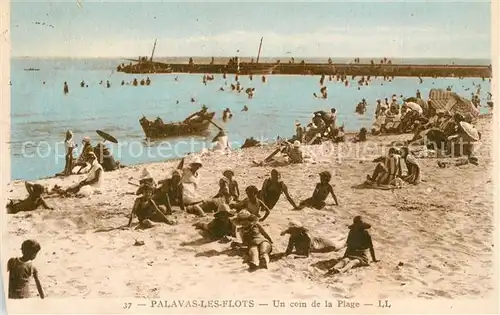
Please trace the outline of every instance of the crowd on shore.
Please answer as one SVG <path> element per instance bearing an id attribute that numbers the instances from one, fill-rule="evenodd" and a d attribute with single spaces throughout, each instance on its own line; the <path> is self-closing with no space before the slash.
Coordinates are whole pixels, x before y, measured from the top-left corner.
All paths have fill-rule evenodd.
<path id="1" fill-rule="evenodd" d="M 241 196 L 236 171 L 229 169 L 224 171 L 218 183 L 214 183 L 214 196 L 201 196 L 198 189 L 202 179 L 198 171 L 204 166 L 201 157 L 194 155 L 189 162 L 184 157 L 168 177 L 156 181 L 145 167 L 142 172 L 136 193 L 137 197 L 131 207 L 127 228 L 132 228 L 135 216 L 138 220 L 137 229 L 151 229 L 157 224 L 175 225 L 179 223 L 172 216 L 177 210 L 200 217 L 213 216 L 210 222 L 199 222 L 193 225 L 207 241 L 217 241 L 230 244 L 231 248 L 242 249 L 246 251 L 249 270 L 267 269 L 273 249 L 273 240 L 262 224 L 271 214 L 280 197 L 284 195 L 294 210 L 299 211 L 307 207 L 320 210 L 328 206 L 327 199 L 331 195 L 334 202 L 332 206 L 339 205 L 339 199 L 330 183 L 333 176 L 327 169 L 319 173 L 319 180 L 313 189 L 310 197 L 298 202 L 292 198 L 287 185 L 277 169 L 273 169 L 263 182 L 245 187 L 245 197 Z M 465 158 L 465 163 L 478 164 L 478 159 L 474 152 L 475 145 L 482 136 L 474 127 L 475 116 L 436 108 L 432 101 L 424 103 L 418 90 L 413 100 L 402 98 L 400 102 L 395 94 L 391 102 L 378 100 L 375 112 L 376 121 L 371 135 L 383 133 L 414 133 L 413 138 L 402 148 L 391 147 L 387 155 L 375 159 L 374 171 L 363 179 L 365 186 L 381 189 L 403 189 L 406 184 L 417 185 L 422 181 L 422 170 L 418 162 L 418 157 L 409 146 L 418 142 L 429 150 L 451 156 Z M 7 206 L 8 213 L 13 214 L 24 211 L 32 211 L 38 208 L 53 209 L 44 197 L 64 198 L 102 193 L 100 189 L 105 181 L 105 172 L 119 169 L 124 166 L 115 161 L 103 142 L 94 147 L 87 136 L 82 140 L 83 147 L 80 156 L 74 161 L 73 153 L 76 146 L 73 141 L 73 133 L 69 130 L 66 134 L 66 166 L 60 177 L 85 172 L 88 177 L 74 185 L 64 188 L 57 186 L 50 189 L 39 184 L 24 183 L 29 197 L 22 200 L 11 200 Z M 346 248 L 337 264 L 329 270 L 328 274 L 344 273 L 355 267 L 369 265 L 369 261 L 378 262 L 369 230 L 372 226 L 360 216 L 355 216 L 344 238 L 334 239 L 318 235 L 298 221 L 291 221 L 280 236 L 289 235 L 288 245 L 284 255 L 307 257 L 313 252 L 337 252 Z M 337 110 L 333 108 L 328 111 L 321 110 L 314 112 L 311 122 L 305 127 L 296 121 L 296 132 L 290 141 L 285 139 L 278 142 L 276 150 L 263 161 L 253 163 L 258 166 L 286 166 L 290 164 L 308 163 L 308 157 L 302 149 L 305 144 L 312 145 L 328 142 L 339 143 L 346 141 L 344 126 L 337 123 Z M 42 246 L 35 240 L 27 240 L 21 245 L 22 257 L 10 259 L 8 263 L 9 277 L 9 298 L 29 298 L 29 278 L 34 277 L 41 299 L 44 295 L 37 270 L 32 263 Z M 367 140 L 367 130 L 363 127 L 352 142 L 363 142 Z M 364 114 L 367 104 L 363 99 L 356 111 Z M 228 107 L 223 115 L 225 121 L 233 116 Z M 227 145 L 227 135 L 220 129 L 219 136 Z M 242 91 L 237 80 L 237 85 L 232 85 L 232 91 Z M 279 161 L 276 156 L 279 152 L 285 156 L 285 161 Z M 203 84 L 214 79 L 209 76 L 203 76 Z M 255 90 L 247 89 L 246 93 L 250 99 Z M 450 164 L 440 162 L 439 167 L 445 167 Z M 322 90 L 322 97 L 327 98 L 326 90 Z M 65 82 L 65 94 L 70 91 Z M 221 150 L 231 150 L 226 145 Z M 81 86 L 87 86 L 82 80 Z"/>

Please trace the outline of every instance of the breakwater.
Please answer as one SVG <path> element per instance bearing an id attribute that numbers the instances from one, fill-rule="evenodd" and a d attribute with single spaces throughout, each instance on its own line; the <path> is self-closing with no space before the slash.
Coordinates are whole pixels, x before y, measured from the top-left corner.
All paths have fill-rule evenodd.
<path id="1" fill-rule="evenodd" d="M 382 64 L 336 64 L 314 63 L 255 63 L 225 64 L 170 64 L 155 62 L 141 62 L 118 67 L 116 71 L 127 73 L 219 73 L 250 75 L 248 74 L 263 75 L 270 75 L 274 74 L 285 75 L 336 75 L 384 77 L 382 76 L 395 77 L 477 77 L 492 78 L 492 73 L 491 66 L 471 65 L 448 65 Z"/>

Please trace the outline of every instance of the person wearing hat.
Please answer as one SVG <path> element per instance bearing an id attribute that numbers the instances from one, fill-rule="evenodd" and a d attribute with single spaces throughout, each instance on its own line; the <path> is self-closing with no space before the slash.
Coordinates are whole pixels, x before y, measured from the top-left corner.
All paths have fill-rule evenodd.
<path id="1" fill-rule="evenodd" d="M 136 193 L 137 195 L 141 193 L 141 188 L 145 186 L 150 186 L 154 188 L 156 187 L 156 183 L 154 179 L 150 173 L 147 168 L 143 168 L 139 182 L 140 187 Z"/>
<path id="2" fill-rule="evenodd" d="M 288 162 L 292 164 L 302 163 L 304 162 L 304 158 L 303 153 L 301 149 L 301 144 L 299 140 L 295 140 L 292 145 L 288 144 L 283 153 L 285 153 L 288 157 Z"/>
<path id="3" fill-rule="evenodd" d="M 269 255 L 272 250 L 272 246 L 273 242 L 270 236 L 258 222 L 259 218 L 248 211 L 244 210 L 239 212 L 237 216 L 233 221 L 236 226 L 240 226 L 239 232 L 242 242 L 241 244 L 234 242 L 230 245 L 233 247 L 241 246 L 242 245 L 248 248 L 249 261 L 248 262 L 250 272 L 259 268 L 267 269 L 270 259 Z"/>
<path id="4" fill-rule="evenodd" d="M 411 184 L 416 184 L 420 183 L 421 179 L 421 169 L 416 157 L 411 153 L 408 147 L 405 147 L 401 148 L 401 157 L 405 163 L 406 165 L 407 170 L 407 174 L 401 178 L 403 179 L 403 180 Z"/>
<path id="5" fill-rule="evenodd" d="M 371 228 L 371 225 L 362 221 L 362 216 L 356 216 L 353 220 L 353 224 L 349 226 L 349 231 L 346 243 L 347 247 L 343 257 L 328 273 L 332 274 L 343 273 L 355 267 L 362 266 L 369 266 L 369 261 L 367 251 L 369 251 L 373 262 L 379 262 L 376 258 L 371 236 L 367 230 Z"/>
<path id="6" fill-rule="evenodd" d="M 247 198 L 237 203 L 233 203 L 229 205 L 231 209 L 236 209 L 238 212 L 245 209 L 249 212 L 255 216 L 260 219 L 261 222 L 265 220 L 269 216 L 270 212 L 269 208 L 267 206 L 263 201 L 259 199 L 259 191 L 256 186 L 251 185 L 246 188 L 245 191 L 247 195 Z M 260 212 L 264 210 L 265 214 L 261 219 Z"/>
<path id="7" fill-rule="evenodd" d="M 73 186 L 69 188 L 64 192 L 69 193 L 78 193 L 82 187 L 86 187 L 92 191 L 96 189 L 98 190 L 101 186 L 103 181 L 103 174 L 104 172 L 102 167 L 97 160 L 95 153 L 89 151 L 88 155 L 88 159 L 91 165 L 91 167 L 88 173 L 87 178 Z"/>
<path id="8" fill-rule="evenodd" d="M 49 207 L 45 201 L 42 197 L 42 194 L 47 191 L 42 185 L 38 184 L 33 184 L 26 181 L 25 183 L 25 187 L 28 193 L 28 198 L 21 200 L 10 200 L 6 206 L 8 214 L 14 214 L 23 211 L 31 211 L 35 210 L 41 206 L 45 209 L 54 209 Z"/>
<path id="9" fill-rule="evenodd" d="M 320 182 L 316 184 L 315 191 L 314 189 L 313 196 L 300 202 L 298 209 L 302 209 L 306 207 L 311 207 L 319 210 L 324 208 L 326 205 L 325 201 L 327 197 L 331 194 L 335 202 L 335 205 L 339 205 L 337 198 L 330 183 L 332 176 L 329 171 L 324 171 L 319 174 L 320 178 Z"/>
<path id="10" fill-rule="evenodd" d="M 279 234 L 282 236 L 288 234 L 290 235 L 286 251 L 284 255 L 287 256 L 291 254 L 295 248 L 295 254 L 304 257 L 309 257 L 310 253 L 324 253 L 333 251 L 337 251 L 344 247 L 339 241 L 335 242 L 324 238 L 312 236 L 309 230 L 303 226 L 300 222 L 293 220 L 289 222 L 288 228 Z"/>
<path id="11" fill-rule="evenodd" d="M 269 209 L 273 209 L 279 200 L 280 196 L 284 194 L 289 203 L 293 206 L 294 210 L 299 208 L 289 194 L 287 185 L 281 179 L 281 175 L 279 171 L 275 169 L 271 169 L 270 177 L 264 180 L 262 187 L 259 193 L 259 197 Z"/>
<path id="12" fill-rule="evenodd" d="M 200 230 L 200 234 L 205 238 L 209 240 L 219 240 L 226 237 L 236 237 L 236 227 L 230 219 L 235 216 L 230 211 L 228 205 L 224 204 L 220 204 L 216 213 L 214 213 L 214 219 L 208 223 L 203 223 L 201 222 L 193 224 L 197 230 Z"/>
<path id="13" fill-rule="evenodd" d="M 8 295 L 8 299 L 21 299 L 30 298 L 30 282 L 32 276 L 34 279 L 38 293 L 41 299 L 44 299 L 45 297 L 38 275 L 38 269 L 33 265 L 33 261 L 41 249 L 40 244 L 35 240 L 28 239 L 24 241 L 21 246 L 22 257 L 10 258 L 7 263 L 7 270 L 9 274 Z"/>
<path id="14" fill-rule="evenodd" d="M 142 195 L 137 198 L 136 199 L 129 217 L 128 227 L 131 227 L 134 215 L 138 218 L 140 226 L 143 228 L 149 228 L 155 225 L 152 222 L 166 223 L 170 225 L 174 225 L 175 221 L 171 220 L 166 216 L 165 211 L 161 206 L 159 206 L 154 202 L 153 197 L 154 188 L 149 185 L 143 186 Z"/>
<path id="15" fill-rule="evenodd" d="M 180 207 L 187 212 L 193 214 L 204 217 L 206 212 L 216 212 L 219 203 L 215 200 L 209 200 L 205 201 L 199 194 L 198 189 L 200 178 L 198 171 L 203 165 L 200 158 L 197 155 L 191 162 L 188 167 L 183 167 L 184 163 L 184 158 L 182 159 L 177 168 L 181 173 L 180 187 L 182 196 Z"/>
<path id="16" fill-rule="evenodd" d="M 84 137 L 82 141 L 83 148 L 76 162 L 73 167 L 81 166 L 80 167 L 76 174 L 80 174 L 82 170 L 88 166 L 89 162 L 87 158 L 88 157 L 88 153 L 93 151 L 93 148 L 89 137 Z"/>
<path id="17" fill-rule="evenodd" d="M 219 182 L 219 190 L 217 194 L 212 198 L 224 198 L 225 203 L 229 204 L 233 201 L 238 201 L 240 194 L 238 185 L 237 181 L 233 179 L 235 173 L 231 169 L 227 169 L 222 173 L 223 175 Z"/>
<path id="18" fill-rule="evenodd" d="M 476 149 L 476 144 L 480 139 L 480 134 L 474 126 L 462 120 L 459 124 L 459 128 L 456 134 L 448 137 L 448 140 L 446 144 L 446 154 L 454 157 L 463 156 L 469 157 L 474 156 Z M 477 156 L 476 161 L 477 163 Z"/>
<path id="19" fill-rule="evenodd" d="M 64 172 L 63 172 L 65 176 L 71 175 L 73 166 L 73 151 L 74 149 L 77 145 L 74 143 L 73 138 L 73 134 L 71 130 L 67 130 L 66 134 L 65 143 L 65 165 Z"/>

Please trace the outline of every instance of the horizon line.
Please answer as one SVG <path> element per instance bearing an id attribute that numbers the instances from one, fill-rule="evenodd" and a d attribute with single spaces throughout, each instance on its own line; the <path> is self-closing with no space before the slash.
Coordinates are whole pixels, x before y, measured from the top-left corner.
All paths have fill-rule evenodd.
<path id="1" fill-rule="evenodd" d="M 445 56 L 425 57 L 411 56 L 397 57 L 393 56 L 389 57 L 379 56 L 366 57 L 346 56 L 276 56 L 264 57 L 259 57 L 267 59 L 272 58 L 277 58 L 289 60 L 293 57 L 297 60 L 299 58 L 307 59 L 310 58 L 323 58 L 327 59 L 330 58 L 334 59 L 337 58 L 348 59 L 352 58 L 367 59 L 381 59 L 385 58 L 389 59 L 465 59 L 482 60 L 492 60 L 492 57 L 457 57 Z M 138 56 L 80 56 L 40 56 L 18 55 L 11 55 L 10 58 L 54 58 L 77 59 L 136 59 Z M 228 58 L 232 58 L 237 56 L 214 56 L 177 55 L 175 56 L 157 56 L 153 59 L 160 58 Z M 255 56 L 238 56 L 241 59 L 247 59 L 256 58 Z M 140 56 L 141 57 L 145 57 L 150 58 L 147 56 Z"/>

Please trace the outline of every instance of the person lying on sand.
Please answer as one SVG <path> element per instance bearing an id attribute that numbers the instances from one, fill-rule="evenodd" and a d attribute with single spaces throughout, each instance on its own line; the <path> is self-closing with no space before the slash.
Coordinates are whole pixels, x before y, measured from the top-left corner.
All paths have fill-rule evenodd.
<path id="1" fill-rule="evenodd" d="M 397 177 L 401 177 L 402 173 L 401 164 L 401 157 L 398 152 L 395 148 L 389 148 L 389 154 L 385 157 L 379 158 L 373 161 L 380 161 L 375 168 L 372 176 L 367 175 L 367 183 L 371 185 L 388 185 Z"/>
<path id="2" fill-rule="evenodd" d="M 8 296 L 9 299 L 24 299 L 30 297 L 30 278 L 33 277 L 35 282 L 38 293 L 41 299 L 44 299 L 45 297 L 38 275 L 38 269 L 33 266 L 33 262 L 41 248 L 40 244 L 34 240 L 27 240 L 22 243 L 21 249 L 22 253 L 22 257 L 9 259 L 7 265 L 7 270 L 9 273 Z"/>
<path id="3" fill-rule="evenodd" d="M 198 171 L 202 166 L 201 158 L 197 157 L 189 164 L 189 166 L 184 168 L 184 157 L 178 165 L 178 169 L 181 173 L 181 188 L 180 186 L 182 197 L 180 207 L 188 213 L 200 216 L 205 216 L 205 213 L 214 212 L 218 209 L 219 204 L 216 199 L 205 201 L 199 194 L 197 190 L 200 179 Z"/>
<path id="4" fill-rule="evenodd" d="M 200 230 L 200 234 L 205 238 L 211 240 L 219 240 L 225 237 L 236 237 L 236 227 L 230 218 L 234 216 L 229 210 L 228 205 L 224 204 L 220 204 L 218 210 L 214 215 L 214 219 L 208 223 L 201 223 L 203 222 L 195 223 L 194 225 L 196 229 Z"/>
<path id="5" fill-rule="evenodd" d="M 142 195 L 135 200 L 129 219 L 128 226 L 131 227 L 134 215 L 138 218 L 141 228 L 149 228 L 154 226 L 153 222 L 166 223 L 170 225 L 174 225 L 175 221 L 168 219 L 166 215 L 166 209 L 162 206 L 157 206 L 152 198 L 153 196 L 153 187 L 145 185 L 142 191 Z"/>
<path id="6" fill-rule="evenodd" d="M 291 255 L 295 248 L 296 258 L 305 257 L 309 257 L 310 253 L 324 253 L 339 250 L 345 246 L 338 241 L 334 241 L 319 237 L 315 237 L 311 235 L 310 231 L 297 221 L 290 221 L 287 229 L 279 234 L 282 236 L 290 233 L 290 235 L 287 248 L 285 252 L 285 256 Z"/>
<path id="7" fill-rule="evenodd" d="M 402 177 L 403 180 L 411 184 L 416 184 L 420 183 L 421 177 L 421 169 L 416 157 L 410 152 L 408 147 L 404 147 L 402 148 L 401 149 L 401 157 L 406 164 L 407 170 L 408 171 L 406 175 Z"/>
<path id="8" fill-rule="evenodd" d="M 233 221 L 234 224 L 241 227 L 239 231 L 242 243 L 233 242 L 230 246 L 235 247 L 247 246 L 248 250 L 249 261 L 248 263 L 250 272 L 260 268 L 267 269 L 270 259 L 269 255 L 272 250 L 272 240 L 270 236 L 258 222 L 260 218 L 243 209 L 243 211 L 239 212 L 237 216 Z"/>
<path id="9" fill-rule="evenodd" d="M 282 194 L 284 194 L 288 201 L 293 207 L 295 209 L 299 208 L 291 197 L 290 197 L 287 186 L 281 179 L 281 175 L 279 171 L 275 169 L 272 169 L 270 178 L 266 178 L 263 183 L 262 187 L 259 193 L 259 197 L 269 209 L 273 209 Z"/>
<path id="10" fill-rule="evenodd" d="M 234 175 L 234 171 L 228 169 L 223 172 L 223 176 L 219 182 L 219 190 L 217 194 L 212 198 L 224 198 L 225 203 L 229 204 L 234 201 L 238 201 L 240 194 L 238 185 L 237 181 L 233 179 Z"/>
<path id="11" fill-rule="evenodd" d="M 28 197 L 23 200 L 10 200 L 6 207 L 9 214 L 14 214 L 23 211 L 32 211 L 36 209 L 41 206 L 45 209 L 54 209 L 49 207 L 45 201 L 42 197 L 42 195 L 45 191 L 45 189 L 42 185 L 38 184 L 33 184 L 25 181 L 25 187 L 28 193 Z"/>
<path id="12" fill-rule="evenodd" d="M 301 148 L 301 144 L 299 140 L 294 141 L 293 145 L 286 140 L 282 141 L 279 139 L 278 148 L 274 151 L 261 162 L 253 161 L 256 166 L 263 166 L 267 165 L 274 166 L 285 166 L 291 164 L 297 164 L 304 163 L 305 157 L 303 153 Z M 285 160 L 274 159 L 274 157 L 277 153 L 281 152 L 286 155 Z"/>
<path id="13" fill-rule="evenodd" d="M 75 194 L 79 192 L 82 188 L 86 187 L 86 190 L 89 190 L 89 192 L 93 192 L 94 190 L 98 190 L 102 184 L 103 178 L 103 174 L 104 172 L 102 167 L 97 160 L 96 156 L 92 151 L 88 155 L 89 162 L 91 163 L 91 167 L 88 173 L 87 178 L 73 186 L 63 191 L 63 194 Z"/>
<path id="14" fill-rule="evenodd" d="M 319 210 L 324 208 L 326 205 L 325 201 L 329 194 L 331 194 L 335 202 L 335 205 L 339 205 L 336 195 L 334 193 L 332 185 L 330 183 L 332 176 L 329 171 L 324 171 L 319 173 L 320 179 L 320 183 L 317 184 L 313 193 L 312 197 L 309 198 L 300 202 L 298 209 L 302 209 L 306 207 L 311 207 Z"/>
<path id="15" fill-rule="evenodd" d="M 367 252 L 369 250 L 373 262 L 377 262 L 380 261 L 376 259 L 371 236 L 370 235 L 367 230 L 372 226 L 364 222 L 360 215 L 353 218 L 353 224 L 349 226 L 350 231 L 349 231 L 347 239 L 347 248 L 342 259 L 327 273 L 332 274 L 343 273 L 355 267 L 362 266 L 368 266 L 369 262 Z"/>
<path id="16" fill-rule="evenodd" d="M 265 220 L 269 216 L 270 212 L 269 208 L 267 207 L 265 203 L 258 198 L 259 191 L 256 187 L 252 185 L 247 187 L 245 191 L 247 195 L 247 198 L 237 203 L 234 203 L 229 205 L 231 209 L 236 209 L 238 212 L 245 209 L 253 215 L 260 219 L 260 212 L 264 210 L 265 214 L 259 221 L 261 222 Z"/>

